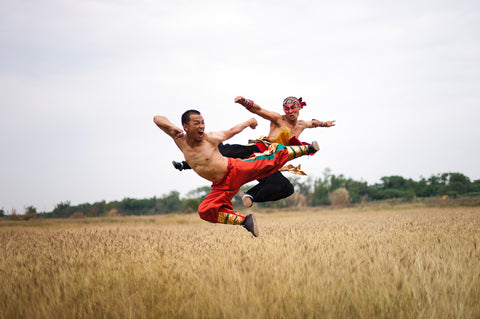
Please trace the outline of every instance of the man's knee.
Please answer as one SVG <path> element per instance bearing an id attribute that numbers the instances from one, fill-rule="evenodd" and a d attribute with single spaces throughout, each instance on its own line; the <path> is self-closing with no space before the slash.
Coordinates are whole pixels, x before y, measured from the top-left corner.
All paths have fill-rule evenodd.
<path id="1" fill-rule="evenodd" d="M 288 183 L 287 184 L 286 182 L 284 187 L 286 196 L 287 197 L 293 194 L 294 192 L 294 187 L 287 179 Z"/>
<path id="2" fill-rule="evenodd" d="M 280 195 L 281 193 L 281 197 L 284 198 L 289 196 L 293 194 L 294 192 L 294 187 L 288 179 L 284 177 L 285 178 L 281 178 L 277 179 L 275 185 L 276 185 L 275 188 Z"/>
<path id="3" fill-rule="evenodd" d="M 207 205 L 200 205 L 198 208 L 198 213 L 201 219 L 213 223 L 217 223 L 218 210 L 214 208 L 206 206 Z"/>
<path id="4" fill-rule="evenodd" d="M 280 198 L 284 198 L 289 196 L 293 194 L 294 192 L 294 187 L 290 181 L 284 175 L 279 172 L 274 173 L 276 174 L 271 175 L 271 177 L 268 182 L 271 186 L 273 192 L 273 189 L 279 196 Z"/>

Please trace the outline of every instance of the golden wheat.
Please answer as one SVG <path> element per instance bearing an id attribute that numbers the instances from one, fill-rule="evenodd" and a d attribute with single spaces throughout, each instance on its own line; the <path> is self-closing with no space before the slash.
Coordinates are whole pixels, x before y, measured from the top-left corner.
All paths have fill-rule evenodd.
<path id="1" fill-rule="evenodd" d="M 385 209 L 352 208 L 291 211 L 256 214 L 262 233 L 257 239 L 241 227 L 202 222 L 197 215 L 179 215 L 51 221 L 47 220 L 13 221 L 0 221 L 0 318 L 355 318 L 480 318 L 480 208 L 447 208 L 402 207 Z"/>

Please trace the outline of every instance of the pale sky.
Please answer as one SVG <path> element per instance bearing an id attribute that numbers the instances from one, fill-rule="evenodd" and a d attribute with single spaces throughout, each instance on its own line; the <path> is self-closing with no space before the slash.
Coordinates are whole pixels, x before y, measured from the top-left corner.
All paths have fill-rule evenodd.
<path id="1" fill-rule="evenodd" d="M 300 115 L 301 119 L 337 120 L 336 127 L 305 130 L 300 139 L 305 141 L 318 140 L 322 150 L 314 156 L 294 160 L 313 178 L 321 178 L 326 167 L 333 173 L 374 184 L 383 176 L 398 175 L 416 180 L 443 172 L 461 172 L 473 180 L 480 179 L 480 2 L 463 0 L 349 1 L 189 1 L 83 1 L 1 0 L 0 5 L 0 207 L 9 213 L 13 208 L 20 212 L 32 204 L 39 211 L 51 211 L 59 202 L 70 201 L 72 205 L 135 198 L 159 197 L 175 189 L 185 196 L 188 191 L 211 184 L 191 171 L 179 172 L 173 169 L 170 161 L 183 159 L 181 153 L 170 138 L 153 124 L 153 115 L 163 114 L 180 127 L 180 115 L 189 108 L 199 109 L 205 118 L 207 131 L 225 130 L 254 116 L 232 100 L 239 95 L 252 99 L 264 108 L 282 113 L 282 100 L 289 95 L 300 96 L 308 103 Z M 247 129 L 229 141 L 242 144 L 268 133 L 268 122 L 256 116 L 260 124 L 256 130 Z"/>

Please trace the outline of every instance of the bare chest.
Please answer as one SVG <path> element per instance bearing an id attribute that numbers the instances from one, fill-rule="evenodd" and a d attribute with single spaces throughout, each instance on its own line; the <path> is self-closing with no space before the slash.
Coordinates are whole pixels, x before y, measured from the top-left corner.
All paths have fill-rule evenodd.
<path id="1" fill-rule="evenodd" d="M 270 130 L 269 137 L 273 138 L 277 137 L 280 133 L 280 128 L 283 127 L 289 129 L 289 137 L 297 136 L 297 137 L 303 132 L 304 128 L 301 124 L 297 122 L 295 123 L 291 123 L 285 120 L 284 121 L 280 121 L 276 124 L 272 124 Z"/>

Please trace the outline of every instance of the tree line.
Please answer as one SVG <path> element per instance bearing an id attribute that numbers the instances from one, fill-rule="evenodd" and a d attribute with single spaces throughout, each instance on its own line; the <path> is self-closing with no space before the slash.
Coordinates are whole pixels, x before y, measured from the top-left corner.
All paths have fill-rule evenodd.
<path id="1" fill-rule="evenodd" d="M 258 207 L 271 208 L 306 206 L 319 206 L 332 205 L 337 203 L 344 204 L 348 203 L 352 204 L 388 200 L 394 199 L 407 202 L 422 198 L 440 197 L 445 198 L 472 197 L 480 195 L 480 180 L 471 181 L 469 177 L 457 172 L 443 173 L 424 178 L 417 181 L 396 175 L 381 177 L 381 182 L 370 185 L 364 181 L 359 181 L 339 175 L 332 174 L 330 170 L 326 169 L 321 178 L 303 177 L 295 177 L 289 178 L 295 188 L 295 193 L 288 198 L 273 202 L 257 203 Z M 30 206 L 26 208 L 25 215 L 48 218 L 91 217 L 126 215 L 151 215 L 175 213 L 188 213 L 195 212 L 198 206 L 211 189 L 208 185 L 190 191 L 183 199 L 178 191 L 172 191 L 159 197 L 155 197 L 143 199 L 125 198 L 120 201 L 86 203 L 78 205 L 72 205 L 69 201 L 61 202 L 50 212 L 37 213 L 36 207 Z M 237 210 L 242 208 L 241 199 L 237 194 L 232 202 Z M 0 216 L 6 216 L 5 211 L 0 208 Z M 248 189 L 252 184 L 243 186 L 242 190 Z"/>

